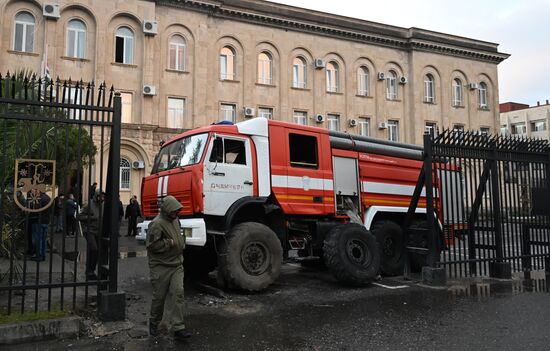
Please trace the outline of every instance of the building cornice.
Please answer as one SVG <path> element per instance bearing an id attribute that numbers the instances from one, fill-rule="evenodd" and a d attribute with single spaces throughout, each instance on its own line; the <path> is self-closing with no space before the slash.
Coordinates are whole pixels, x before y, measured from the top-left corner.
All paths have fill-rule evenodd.
<path id="1" fill-rule="evenodd" d="M 498 52 L 498 44 L 467 38 L 415 28 L 404 28 L 341 16 L 280 4 L 257 0 L 236 0 L 214 1 L 184 0 L 155 0 L 157 5 L 172 7 L 201 12 L 213 17 L 229 19 L 248 23 L 257 24 L 318 35 L 394 48 L 409 51 L 422 51 L 466 58 L 498 64 L 511 55 Z"/>

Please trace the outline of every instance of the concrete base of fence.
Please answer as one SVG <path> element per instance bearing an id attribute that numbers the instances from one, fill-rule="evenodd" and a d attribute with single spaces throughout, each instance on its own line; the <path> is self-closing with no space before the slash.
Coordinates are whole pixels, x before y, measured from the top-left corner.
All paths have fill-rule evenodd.
<path id="1" fill-rule="evenodd" d="M 79 336 L 81 322 L 82 318 L 77 316 L 63 318 L 46 320 L 32 321 L 13 324 L 0 325 L 0 345 L 24 343 L 29 342 L 57 338 L 73 338 Z"/>
<path id="2" fill-rule="evenodd" d="M 423 284 L 431 286 L 446 286 L 447 279 L 446 278 L 446 273 L 445 268 L 422 267 L 422 276 Z"/>
<path id="3" fill-rule="evenodd" d="M 490 262 L 489 265 L 489 273 L 490 277 L 494 278 L 507 279 L 512 279 L 511 265 L 510 263 L 504 262 Z"/>
<path id="4" fill-rule="evenodd" d="M 100 320 L 105 321 L 116 321 L 125 320 L 126 316 L 126 299 L 125 292 L 116 292 L 112 293 L 107 291 L 101 291 L 99 295 L 98 308 L 98 315 Z"/>

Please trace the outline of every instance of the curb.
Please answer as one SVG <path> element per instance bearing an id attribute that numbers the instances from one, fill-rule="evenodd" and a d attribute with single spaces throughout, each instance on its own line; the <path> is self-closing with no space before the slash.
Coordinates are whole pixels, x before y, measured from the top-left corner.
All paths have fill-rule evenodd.
<path id="1" fill-rule="evenodd" d="M 64 318 L 43 320 L 13 324 L 0 325 L 0 345 L 16 344 L 55 338 L 71 338 L 79 335 L 82 317 L 74 316 Z"/>

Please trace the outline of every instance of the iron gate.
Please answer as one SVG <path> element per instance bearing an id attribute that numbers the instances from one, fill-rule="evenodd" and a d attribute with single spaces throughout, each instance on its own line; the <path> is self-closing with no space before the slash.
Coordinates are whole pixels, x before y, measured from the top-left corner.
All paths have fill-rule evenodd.
<path id="1" fill-rule="evenodd" d="M 477 132 L 468 132 L 453 130 L 446 130 L 433 139 L 427 134 L 424 140 L 425 155 L 423 179 L 418 182 L 426 186 L 427 199 L 433 191 L 433 199 L 426 210 L 439 220 L 432 223 L 432 233 L 440 233 L 431 236 L 431 266 L 445 266 L 448 277 L 484 276 L 507 278 L 514 272 L 549 269 L 550 245 L 550 176 L 550 143 L 546 140 L 483 135 Z M 425 173 L 433 176 L 424 177 Z"/>
<path id="2" fill-rule="evenodd" d="M 120 138 L 120 96 L 102 83 L 97 87 L 92 83 L 42 79 L 25 72 L 0 77 L 0 230 L 1 234 L 0 259 L 0 313 L 74 309 L 82 305 L 87 306 L 90 298 L 89 289 L 115 291 L 117 287 L 118 229 Z M 70 209 L 73 204 L 67 200 L 71 193 L 76 203 L 81 206 L 90 202 L 90 187 L 95 181 L 98 185 L 97 192 L 106 191 L 104 214 L 98 219 L 102 226 L 95 251 L 85 236 L 90 230 L 90 222 L 78 222 Z M 96 251 L 98 255 L 97 278 L 84 274 L 86 262 Z M 102 172 L 107 164 L 107 173 Z"/>

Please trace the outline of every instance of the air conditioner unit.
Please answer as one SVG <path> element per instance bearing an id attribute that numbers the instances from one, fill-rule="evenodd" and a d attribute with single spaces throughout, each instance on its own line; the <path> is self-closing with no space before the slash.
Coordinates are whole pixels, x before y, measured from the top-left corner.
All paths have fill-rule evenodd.
<path id="1" fill-rule="evenodd" d="M 399 83 L 402 84 L 406 84 L 408 81 L 406 77 L 402 76 L 401 76 L 399 80 Z"/>
<path id="2" fill-rule="evenodd" d="M 350 119 L 349 121 L 349 125 L 350 127 L 354 127 L 357 126 L 358 123 L 356 119 Z"/>
<path id="3" fill-rule="evenodd" d="M 326 64 L 325 60 L 318 58 L 319 59 L 315 59 L 315 68 L 318 69 L 325 68 Z"/>
<path id="4" fill-rule="evenodd" d="M 132 164 L 132 168 L 135 169 L 141 169 L 145 168 L 145 166 L 144 161 L 138 160 L 139 161 L 134 161 Z"/>
<path id="5" fill-rule="evenodd" d="M 478 89 L 478 85 L 475 83 L 471 83 L 467 84 L 467 87 L 471 90 L 473 90 Z"/>
<path id="6" fill-rule="evenodd" d="M 254 117 L 255 115 L 255 109 L 251 107 L 244 107 L 244 115 L 247 117 Z"/>
<path id="7" fill-rule="evenodd" d="M 379 72 L 377 76 L 378 78 L 378 80 L 385 80 L 385 73 L 383 72 Z"/>
<path id="8" fill-rule="evenodd" d="M 381 129 L 387 129 L 388 127 L 387 122 L 381 122 L 378 124 L 378 128 Z"/>
<path id="9" fill-rule="evenodd" d="M 143 88 L 143 95 L 152 96 L 156 95 L 156 90 L 155 86 L 149 85 L 144 85 Z"/>
<path id="10" fill-rule="evenodd" d="M 47 18 L 54 19 L 59 19 L 60 17 L 60 8 L 58 4 L 46 3 L 43 6 L 43 16 Z"/>
<path id="11" fill-rule="evenodd" d="M 315 115 L 315 122 L 318 123 L 323 123 L 325 119 L 325 118 L 322 114 L 319 114 Z"/>
<path id="12" fill-rule="evenodd" d="M 147 20 L 143 22 L 143 30 L 144 34 L 149 35 L 156 35 L 158 30 L 158 22 L 156 21 L 149 21 Z"/>

